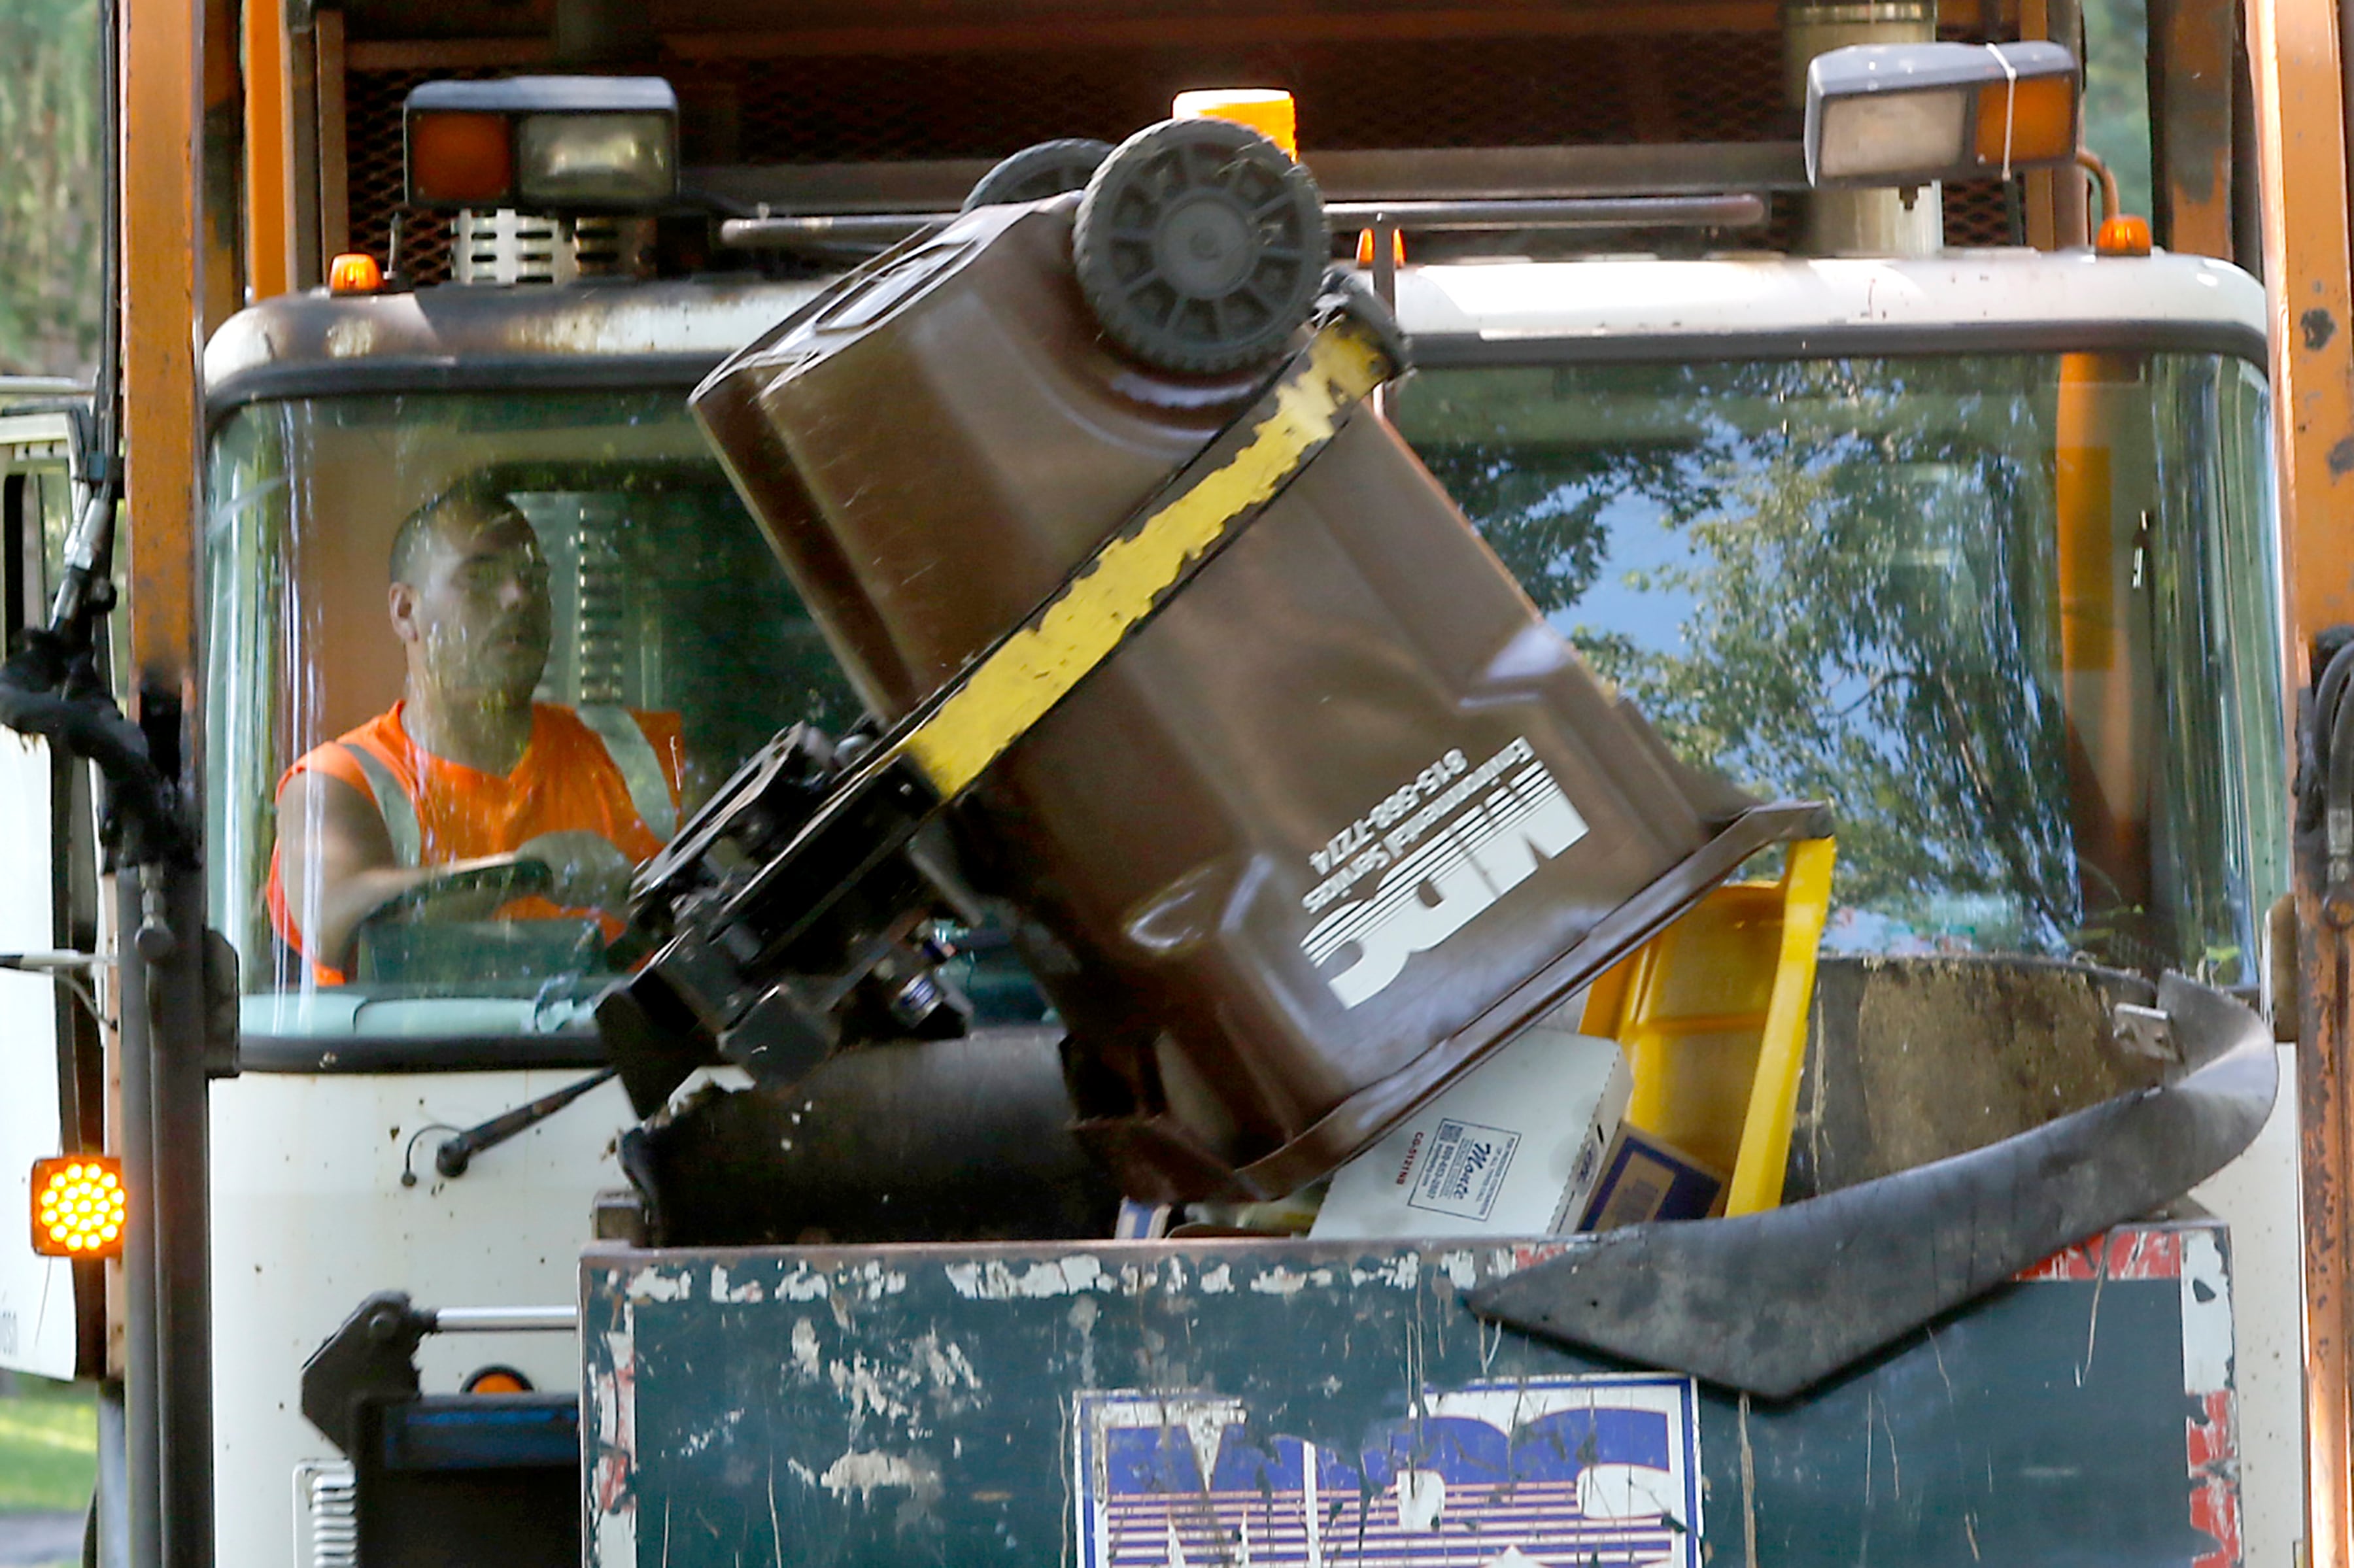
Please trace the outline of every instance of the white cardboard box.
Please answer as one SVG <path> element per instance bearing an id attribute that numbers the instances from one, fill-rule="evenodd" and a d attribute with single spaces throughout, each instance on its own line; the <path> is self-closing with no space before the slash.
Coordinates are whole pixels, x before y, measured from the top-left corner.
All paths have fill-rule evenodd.
<path id="1" fill-rule="evenodd" d="M 1628 1106 L 1632 1079 L 1617 1043 L 1541 1025 L 1511 1042 L 1335 1173 L 1310 1235 L 1317 1238 L 1411 1238 L 1467 1235 L 1535 1235 L 1565 1233 L 1580 1217 Z"/>

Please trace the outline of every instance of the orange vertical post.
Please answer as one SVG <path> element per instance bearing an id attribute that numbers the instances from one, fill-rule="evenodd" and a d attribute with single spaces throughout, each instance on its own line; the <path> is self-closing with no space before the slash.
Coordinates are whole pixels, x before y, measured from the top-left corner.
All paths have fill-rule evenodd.
<path id="1" fill-rule="evenodd" d="M 2259 152 L 2279 492 L 2288 578 L 2287 667 L 2296 686 L 2309 684 L 2308 651 L 2315 632 L 2354 617 L 2354 310 L 2350 310 L 2347 115 L 2341 14 L 2335 0 L 2247 0 L 2247 32 Z M 2349 1568 L 2354 1559 L 2354 1450 L 2349 1450 L 2349 1370 L 2354 1370 L 2354 1213 L 2348 1202 L 2354 1173 L 2354 996 L 2348 980 L 2354 956 L 2343 890 L 2329 889 L 2314 835 L 2299 833 L 2296 897 L 2301 953 L 2297 1078 L 2303 1203 L 2308 1565 L 2312 1568 Z"/>
<path id="2" fill-rule="evenodd" d="M 130 525 L 127 549 L 132 669 L 137 687 L 180 695 L 193 675 L 196 636 L 194 540 L 197 537 L 200 333 L 204 250 L 199 231 L 202 161 L 202 0 L 126 0 L 122 9 L 122 230 L 124 430 Z"/>
<path id="3" fill-rule="evenodd" d="M 290 48 L 282 0 L 242 0 L 242 53 L 244 126 L 245 252 L 249 300 L 258 301 L 292 290 L 296 272 L 292 158 L 293 118 Z"/>

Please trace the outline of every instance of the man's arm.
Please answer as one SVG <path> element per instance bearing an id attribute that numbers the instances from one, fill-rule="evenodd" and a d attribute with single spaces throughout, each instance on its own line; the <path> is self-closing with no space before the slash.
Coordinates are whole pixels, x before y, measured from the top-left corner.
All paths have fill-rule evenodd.
<path id="1" fill-rule="evenodd" d="M 360 924 L 388 902 L 452 874 L 505 863 L 516 858 L 508 854 L 418 868 L 399 866 L 380 811 L 371 799 L 346 782 L 308 768 L 288 779 L 278 799 L 280 872 L 288 910 L 300 932 L 303 949 L 313 960 L 347 969 L 350 947 Z M 512 894 L 498 892 L 471 895 L 480 911 L 449 908 L 450 918 L 485 917 Z"/>

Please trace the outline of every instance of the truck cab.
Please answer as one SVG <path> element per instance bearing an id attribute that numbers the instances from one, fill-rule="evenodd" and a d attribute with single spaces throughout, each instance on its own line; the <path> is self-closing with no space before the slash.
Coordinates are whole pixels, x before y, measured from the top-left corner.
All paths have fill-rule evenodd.
<path id="1" fill-rule="evenodd" d="M 2265 912 L 2286 888 L 2282 636 L 2262 288 L 2226 261 L 1991 248 L 1835 259 L 1727 249 L 1725 236 L 1670 236 L 1670 254 L 1565 255 L 1545 234 L 1413 254 L 1388 281 L 1418 365 L 1386 412 L 1549 619 L 1686 754 L 1763 794 L 1835 801 L 1842 854 L 1827 953 L 2030 953 L 2191 975 L 2254 996 L 2264 982 Z M 504 281 L 489 266 L 476 281 L 283 295 L 233 316 L 205 354 L 208 921 L 239 949 L 239 1072 L 212 1090 L 217 1492 L 223 1560 L 328 1563 L 348 1522 L 348 1473 L 300 1411 L 302 1362 L 371 1291 L 475 1307 L 567 1301 L 598 1192 L 622 1185 L 614 1142 L 634 1118 L 590 1026 L 588 1004 L 630 962 L 581 922 L 390 918 L 362 927 L 347 967 L 302 950 L 302 916 L 274 880 L 281 781 L 297 760 L 387 710 L 401 694 L 400 651 L 385 614 L 388 552 L 401 520 L 453 482 L 486 479 L 528 518 L 546 563 L 554 631 L 538 701 L 676 715 L 688 805 L 786 725 L 852 726 L 862 708 L 688 414 L 685 394 L 726 356 L 808 302 L 827 273 Z M 426 1385 L 570 1387 L 579 1361 L 569 1335 L 540 1333 L 429 1340 Z M 2225 1199 L 2253 1217 L 2284 1199 L 2290 1169 L 2280 1143 Z M 513 1137 L 449 1157 L 471 1128 L 577 1086 Z M 2247 1469 L 2294 1489 L 2293 1415 Z M 2265 1398 L 2296 1400 L 2280 1368 Z"/>

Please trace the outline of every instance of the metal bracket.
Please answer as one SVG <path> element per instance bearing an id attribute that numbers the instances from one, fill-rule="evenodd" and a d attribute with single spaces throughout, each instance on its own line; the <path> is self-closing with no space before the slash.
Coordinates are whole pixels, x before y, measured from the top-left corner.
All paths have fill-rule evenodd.
<path id="1" fill-rule="evenodd" d="M 363 1408 L 369 1402 L 416 1396 L 421 1389 L 413 1357 L 430 1324 L 427 1316 L 413 1309 L 407 1293 L 386 1292 L 368 1297 L 305 1362 L 301 1379 L 301 1407 L 305 1417 L 346 1456 L 355 1457 L 361 1438 Z"/>

